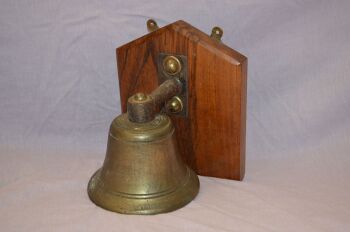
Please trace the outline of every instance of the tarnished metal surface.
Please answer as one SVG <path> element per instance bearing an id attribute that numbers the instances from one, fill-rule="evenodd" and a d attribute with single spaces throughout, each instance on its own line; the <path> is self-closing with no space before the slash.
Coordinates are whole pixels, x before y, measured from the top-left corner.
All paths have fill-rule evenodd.
<path id="1" fill-rule="evenodd" d="M 175 75 L 181 72 L 182 68 L 182 66 L 181 62 L 177 57 L 172 55 L 167 55 L 162 61 L 163 68 L 166 73 L 170 75 Z"/>
<path id="2" fill-rule="evenodd" d="M 181 112 L 183 109 L 183 105 L 182 100 L 177 96 L 175 96 L 168 101 L 167 102 L 165 106 L 167 112 L 170 112 L 174 114 Z"/>
<path id="3" fill-rule="evenodd" d="M 154 102 L 150 95 L 147 95 L 143 93 L 137 93 L 129 98 L 127 104 L 128 117 L 130 121 L 134 122 L 138 122 L 140 123 L 152 121 L 157 113 L 155 107 Z M 141 94 L 145 96 L 143 99 L 137 98 L 137 95 L 141 95 Z"/>
<path id="4" fill-rule="evenodd" d="M 219 42 L 221 42 L 221 39 L 223 35 L 223 31 L 222 28 L 221 28 L 217 26 L 216 26 L 214 27 L 213 27 L 210 37 Z"/>
<path id="5" fill-rule="evenodd" d="M 164 103 L 176 96 L 183 93 L 184 82 L 179 79 L 182 69 L 182 65 L 178 59 L 173 57 L 168 57 L 165 64 L 172 73 L 172 78 L 166 79 L 150 94 L 138 93 L 128 99 L 127 114 L 120 115 L 111 124 L 105 161 L 101 169 L 94 174 L 88 185 L 88 192 L 90 199 L 98 205 L 109 210 L 127 214 L 154 214 L 172 211 L 186 205 L 197 195 L 199 188 L 199 181 L 196 174 L 182 162 L 174 135 L 174 128 L 168 115 L 157 114 Z M 173 108 L 184 109 L 180 98 L 178 104 L 172 104 Z"/>
<path id="6" fill-rule="evenodd" d="M 175 77 L 165 81 L 153 91 L 150 95 L 146 95 L 143 93 L 138 93 L 130 97 L 127 104 L 128 116 L 130 121 L 142 123 L 143 122 L 148 122 L 154 119 L 155 115 L 159 112 L 159 108 L 162 107 L 165 102 L 170 99 L 176 95 L 180 94 L 182 91 L 182 86 L 183 86 L 182 82 L 178 80 L 179 79 Z"/>
<path id="7" fill-rule="evenodd" d="M 151 93 L 151 97 L 153 100 L 156 107 L 160 106 L 170 99 L 176 95 L 177 95 L 181 94 L 184 85 L 183 84 L 177 77 L 174 77 L 174 78 L 167 80 L 164 82 L 157 88 Z"/>
<path id="8" fill-rule="evenodd" d="M 188 70 L 187 57 L 183 55 L 164 53 L 159 53 L 157 66 L 158 72 L 158 83 L 161 84 L 166 81 L 176 78 L 182 83 L 182 87 L 181 92 L 176 95 L 182 102 L 182 110 L 177 112 L 173 112 L 166 108 L 163 109 L 169 114 L 183 117 L 187 117 L 188 113 L 188 78 L 187 74 Z"/>
<path id="9" fill-rule="evenodd" d="M 149 32 L 152 32 L 158 29 L 159 28 L 156 21 L 152 19 L 149 19 L 147 22 L 147 28 Z"/>
<path id="10" fill-rule="evenodd" d="M 116 212 L 128 214 L 154 214 L 167 212 L 175 210 L 187 204 L 197 195 L 199 188 L 199 180 L 195 173 L 183 163 L 179 155 L 174 133 L 174 128 L 169 117 L 165 115 L 157 115 L 152 121 L 144 123 L 136 123 L 129 121 L 127 115 L 123 114 L 115 119 L 112 123 L 109 135 L 106 156 L 103 166 L 93 176 L 88 185 L 88 193 L 91 200 L 100 207 Z"/>

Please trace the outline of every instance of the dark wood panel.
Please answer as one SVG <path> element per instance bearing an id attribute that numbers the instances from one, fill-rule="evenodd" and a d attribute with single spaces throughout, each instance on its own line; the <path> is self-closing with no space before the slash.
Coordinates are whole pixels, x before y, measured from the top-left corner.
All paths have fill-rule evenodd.
<path id="1" fill-rule="evenodd" d="M 148 93 L 158 86 L 157 71 L 157 56 L 161 52 L 188 56 L 188 88 L 189 106 L 187 118 L 172 116 L 175 127 L 181 155 L 185 162 L 201 175 L 240 180 L 244 177 L 245 153 L 245 138 L 247 58 L 223 44 L 212 39 L 207 35 L 183 21 L 177 21 L 118 48 L 117 53 L 118 74 L 122 107 L 123 112 L 126 112 L 126 104 L 128 97 L 137 92 L 144 92 Z"/>

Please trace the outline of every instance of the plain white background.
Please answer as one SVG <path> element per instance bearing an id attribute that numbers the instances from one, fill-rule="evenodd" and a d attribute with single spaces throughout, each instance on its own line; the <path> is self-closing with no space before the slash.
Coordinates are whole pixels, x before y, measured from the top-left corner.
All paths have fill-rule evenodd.
<path id="1" fill-rule="evenodd" d="M 0 5 L 0 227 L 2 231 L 293 231 L 348 231 L 350 226 L 350 34 L 350 1 L 296 1 L 259 0 L 223 1 L 162 1 L 158 0 L 140 1 L 83 1 L 25 0 L 21 1 L 1 0 Z M 129 216 L 108 212 L 91 204 L 86 193 L 86 185 L 91 175 L 103 162 L 109 123 L 121 112 L 116 71 L 115 48 L 147 33 L 145 24 L 148 18 L 154 18 L 161 27 L 182 18 L 208 34 L 213 26 L 218 25 L 224 29 L 224 42 L 248 57 L 247 166 L 245 181 L 240 182 L 204 177 L 200 177 L 201 187 L 198 197 L 186 207 L 172 213 L 154 216 Z"/>

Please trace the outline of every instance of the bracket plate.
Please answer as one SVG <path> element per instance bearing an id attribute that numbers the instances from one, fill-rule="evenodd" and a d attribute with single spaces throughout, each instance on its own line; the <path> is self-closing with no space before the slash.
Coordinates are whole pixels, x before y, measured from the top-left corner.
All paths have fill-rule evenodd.
<path id="1" fill-rule="evenodd" d="M 183 90 L 181 94 L 176 97 L 180 98 L 183 104 L 183 110 L 178 113 L 176 113 L 168 112 L 164 107 L 163 111 L 164 109 L 168 114 L 176 116 L 187 117 L 188 115 L 188 76 L 187 74 L 188 70 L 187 57 L 183 55 L 164 53 L 159 53 L 157 62 L 158 76 L 158 83 L 159 85 L 163 83 L 164 81 L 177 77 L 182 82 L 183 86 Z M 171 75 L 167 73 L 164 69 L 163 64 L 163 60 L 169 56 L 173 56 L 177 58 L 181 63 L 181 71 L 174 75 Z"/>

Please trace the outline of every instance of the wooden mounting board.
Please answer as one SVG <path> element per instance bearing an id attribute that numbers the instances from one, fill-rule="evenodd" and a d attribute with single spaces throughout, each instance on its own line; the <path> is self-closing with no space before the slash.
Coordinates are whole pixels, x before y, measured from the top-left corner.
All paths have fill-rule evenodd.
<path id="1" fill-rule="evenodd" d="M 175 126 L 180 152 L 184 161 L 200 175 L 238 180 L 242 180 L 245 172 L 245 138 L 246 116 L 247 68 L 247 58 L 234 50 L 221 43 L 216 41 L 209 36 L 183 21 L 177 21 L 122 46 L 117 49 L 117 60 L 120 92 L 122 111 L 126 112 L 127 99 L 132 95 L 138 92 L 150 93 L 158 86 L 157 69 L 157 57 L 160 52 L 187 56 L 188 62 L 188 117 L 171 116 Z"/>

